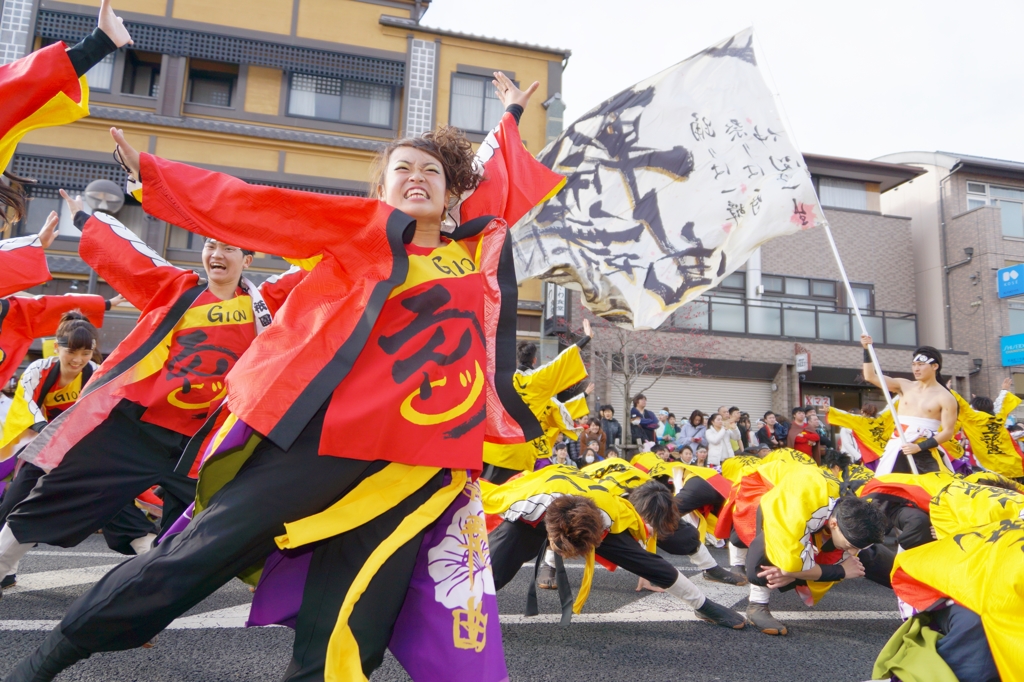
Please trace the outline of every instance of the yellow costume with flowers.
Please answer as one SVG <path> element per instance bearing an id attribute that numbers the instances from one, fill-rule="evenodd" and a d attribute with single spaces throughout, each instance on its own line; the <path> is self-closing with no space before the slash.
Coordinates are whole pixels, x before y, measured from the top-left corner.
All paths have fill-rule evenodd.
<path id="1" fill-rule="evenodd" d="M 1004 520 L 1024 520 L 1024 494 L 958 479 L 947 485 L 932 498 L 930 506 L 930 517 L 937 539 L 942 539 L 977 527 Z M 1019 560 L 1024 561 L 1024 556 Z"/>

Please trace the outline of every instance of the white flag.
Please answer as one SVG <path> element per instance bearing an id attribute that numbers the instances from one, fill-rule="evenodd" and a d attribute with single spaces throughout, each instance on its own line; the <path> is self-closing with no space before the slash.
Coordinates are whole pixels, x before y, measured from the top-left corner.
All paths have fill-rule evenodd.
<path id="1" fill-rule="evenodd" d="M 766 240 L 825 223 L 801 153 L 783 127 L 780 109 L 757 65 L 750 28 L 610 98 L 575 122 L 542 152 L 539 160 L 569 179 L 559 194 L 524 217 L 513 229 L 515 264 L 520 281 L 533 277 L 582 289 L 586 306 L 605 319 L 643 329 L 659 327 L 674 310 L 713 287 L 742 264 Z"/>

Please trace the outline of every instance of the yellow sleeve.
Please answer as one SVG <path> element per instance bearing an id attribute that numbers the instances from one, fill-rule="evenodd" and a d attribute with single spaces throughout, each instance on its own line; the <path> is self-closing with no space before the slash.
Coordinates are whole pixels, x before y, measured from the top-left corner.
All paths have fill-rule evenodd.
<path id="1" fill-rule="evenodd" d="M 839 495 L 838 484 L 831 491 L 829 481 L 817 468 L 800 467 L 791 471 L 762 497 L 760 504 L 763 518 L 766 556 L 773 564 L 785 571 L 796 572 L 810 569 L 815 563 L 814 559 L 815 553 L 812 535 L 823 528 Z"/>
<path id="2" fill-rule="evenodd" d="M 997 409 L 997 416 L 1003 421 L 1021 404 L 1022 400 L 1014 393 L 1007 391 L 1003 391 L 997 399 L 998 408 Z"/>
<path id="3" fill-rule="evenodd" d="M 587 371 L 582 359 L 579 347 L 574 344 L 563 351 L 552 361 L 529 372 L 517 373 L 516 379 L 528 404 L 532 404 L 536 401 L 542 402 L 581 381 L 587 377 Z"/>
<path id="4" fill-rule="evenodd" d="M 959 411 L 958 419 L 964 426 L 975 427 L 982 426 L 988 419 L 991 415 L 980 413 L 973 409 L 967 401 L 955 391 L 950 391 L 958 403 Z"/>
<path id="5" fill-rule="evenodd" d="M 38 407 L 26 397 L 26 388 L 24 382 L 19 382 L 14 398 L 3 424 L 2 437 L 0 441 L 0 448 L 6 448 L 9 444 L 17 443 L 28 429 L 40 420 L 33 410 L 33 406 L 37 412 Z M 13 454 L 13 449 L 9 452 L 5 452 L 1 459 L 6 459 Z"/>
<path id="6" fill-rule="evenodd" d="M 571 416 L 575 419 L 579 419 L 589 414 L 590 410 L 589 406 L 587 403 L 587 395 L 584 393 L 581 394 L 564 403 L 565 406 Z"/>

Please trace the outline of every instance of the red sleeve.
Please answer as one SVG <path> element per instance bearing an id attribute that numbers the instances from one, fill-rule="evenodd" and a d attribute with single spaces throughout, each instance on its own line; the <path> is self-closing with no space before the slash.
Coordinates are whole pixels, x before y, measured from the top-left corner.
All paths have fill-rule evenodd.
<path id="1" fill-rule="evenodd" d="M 524 146 L 514 116 L 506 112 L 503 116 L 498 127 L 485 139 L 478 152 L 478 158 L 483 161 L 484 179 L 472 194 L 465 199 L 460 209 L 460 219 L 464 223 L 471 219 L 485 215 L 494 215 L 502 218 L 511 227 L 535 206 L 554 195 L 565 184 L 565 178 L 549 169 L 534 158 Z"/>
<path id="2" fill-rule="evenodd" d="M 216 239 L 238 247 L 295 259 L 313 258 L 328 248 L 340 254 L 363 252 L 362 240 L 384 238 L 380 232 L 362 229 L 393 210 L 381 202 L 357 197 L 329 195 L 248 184 L 234 177 L 159 158 L 145 153 L 141 155 L 141 173 L 143 185 L 143 207 L 147 213 L 198 234 Z"/>
<path id="3" fill-rule="evenodd" d="M 182 277 L 195 276 L 190 270 L 181 269 L 171 264 L 150 248 L 136 235 L 114 218 L 104 213 L 95 213 L 82 227 L 82 235 L 79 250 L 83 260 L 116 290 L 137 308 L 143 311 L 161 289 Z"/>
<path id="4" fill-rule="evenodd" d="M 0 272 L 4 273 L 0 281 L 0 298 L 43 283 L 51 279 L 41 242 L 35 234 L 22 237 L 0 241 Z"/>
<path id="5" fill-rule="evenodd" d="M 308 272 L 300 267 L 294 266 L 287 271 L 269 278 L 260 285 L 259 290 L 272 315 L 276 315 L 277 311 L 284 303 L 290 293 L 306 276 Z"/>
<path id="6" fill-rule="evenodd" d="M 18 326 L 17 332 L 27 338 L 38 338 L 51 336 L 55 334 L 61 318 L 66 312 L 79 309 L 93 325 L 99 328 L 103 325 L 106 301 L 103 297 L 95 295 L 86 295 L 68 294 L 59 295 L 28 297 L 14 297 L 9 299 L 12 304 L 4 323 L 5 329 L 9 324 Z"/>
<path id="7" fill-rule="evenodd" d="M 0 109 L 0 141 L 15 126 L 33 114 L 60 92 L 65 92 L 74 102 L 81 102 L 82 95 L 79 79 L 66 53 L 66 46 L 60 41 L 9 64 L 0 67 Z"/>

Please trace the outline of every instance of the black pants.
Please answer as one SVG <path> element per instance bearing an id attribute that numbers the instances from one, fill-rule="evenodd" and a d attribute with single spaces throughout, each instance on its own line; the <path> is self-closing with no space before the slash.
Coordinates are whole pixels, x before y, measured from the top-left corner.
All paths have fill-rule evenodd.
<path id="1" fill-rule="evenodd" d="M 659 536 L 657 542 L 657 547 L 670 554 L 681 556 L 689 556 L 696 552 L 700 549 L 702 543 L 700 538 L 698 529 L 688 522 L 683 521 L 672 535 L 664 538 Z"/>
<path id="2" fill-rule="evenodd" d="M 944 635 L 937 643 L 936 650 L 959 680 L 975 682 L 999 682 L 1000 678 L 979 614 L 957 604 L 931 613 L 932 623 L 936 625 Z"/>
<path id="3" fill-rule="evenodd" d="M 719 510 L 724 501 L 722 495 L 708 482 L 698 476 L 692 476 L 684 482 L 682 487 L 675 497 L 676 504 L 681 516 L 710 505 Z"/>
<path id="4" fill-rule="evenodd" d="M 109 522 L 139 495 L 157 483 L 165 489 L 162 528 L 168 528 L 195 498 L 195 481 L 173 471 L 189 438 L 175 432 L 139 421 L 145 409 L 124 399 L 101 424 L 69 450 L 60 464 L 39 479 L 29 496 L 11 511 L 7 523 L 20 543 L 43 543 L 72 548 Z"/>
<path id="5" fill-rule="evenodd" d="M 929 473 L 939 471 L 941 467 L 932 454 L 932 450 L 926 450 L 912 455 L 919 473 Z M 903 473 L 908 474 L 912 473 L 909 462 L 905 454 L 900 453 L 894 463 L 893 468 L 891 473 Z"/>
<path id="6" fill-rule="evenodd" d="M 284 533 L 284 524 L 320 512 L 344 496 L 358 481 L 384 468 L 387 463 L 362 461 L 317 454 L 326 406 L 317 413 L 287 452 L 264 439 L 234 478 L 212 497 L 209 504 L 181 533 L 165 541 L 146 554 L 118 565 L 72 605 L 59 627 L 71 643 L 90 652 L 122 650 L 141 646 L 178 617 L 244 570 L 264 559 L 275 549 L 274 537 Z M 355 569 L 377 545 L 379 534 L 391 529 L 409 510 L 408 505 L 400 505 L 377 521 L 331 540 L 316 549 L 297 625 L 294 656 L 288 680 L 323 679 L 324 633 L 317 631 L 329 622 L 332 630 L 338 613 L 325 607 L 340 604 Z M 397 613 L 393 600 L 403 599 L 421 536 L 398 551 L 369 585 L 373 600 L 361 600 L 351 622 L 364 666 L 380 660 Z M 442 485 L 437 477 L 422 492 L 431 494 Z M 341 562 L 337 573 L 331 573 L 334 559 Z M 380 611 L 366 612 L 379 601 Z"/>
<path id="7" fill-rule="evenodd" d="M 500 589 L 513 579 L 523 564 L 537 557 L 546 537 L 546 532 L 542 523 L 535 527 L 522 521 L 511 522 L 503 521 L 488 537 L 495 588 Z M 645 551 L 628 532 L 606 535 L 596 550 L 597 555 L 650 582 L 658 587 L 667 588 L 676 582 L 679 574 L 678 570 L 662 557 Z"/>
<path id="8" fill-rule="evenodd" d="M 134 555 L 135 551 L 130 544 L 135 539 L 157 532 L 157 528 L 132 501 L 120 511 L 108 522 L 102 528 L 105 542 L 113 550 L 128 555 Z M 11 485 L 5 491 L 0 506 L 0 527 L 5 523 L 10 512 L 29 496 L 39 479 L 45 475 L 46 471 L 29 462 L 23 462 Z"/>
<path id="9" fill-rule="evenodd" d="M 890 576 L 895 557 L 894 553 L 883 545 L 877 544 L 859 552 L 858 557 L 864 566 L 866 578 L 880 585 L 891 588 Z M 767 587 L 767 580 L 756 575 L 762 570 L 761 566 L 775 565 L 767 558 L 765 547 L 765 537 L 763 531 L 759 529 L 757 534 L 749 546 L 746 563 L 746 570 L 748 581 L 752 584 L 763 587 Z M 806 580 L 796 580 L 780 590 L 787 591 L 798 585 L 806 585 Z"/>

